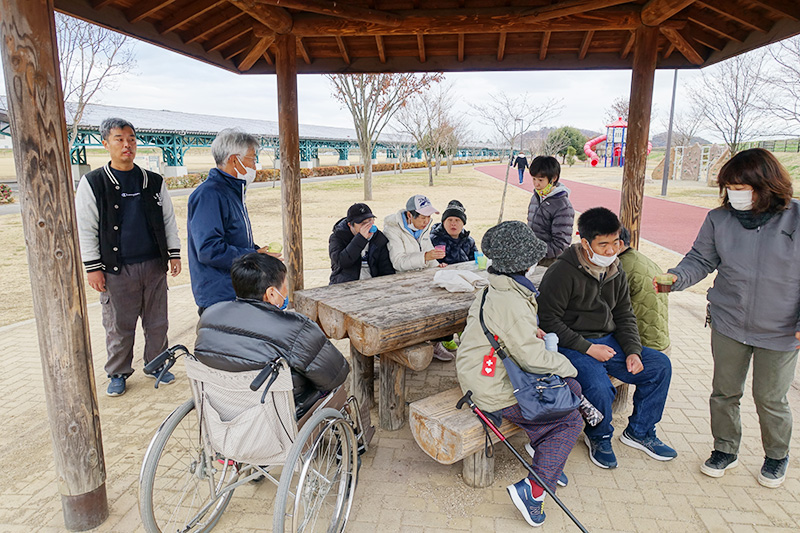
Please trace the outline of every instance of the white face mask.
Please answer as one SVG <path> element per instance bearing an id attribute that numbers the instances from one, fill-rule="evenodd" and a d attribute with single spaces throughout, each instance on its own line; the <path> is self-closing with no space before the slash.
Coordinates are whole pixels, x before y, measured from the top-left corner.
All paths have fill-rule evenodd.
<path id="1" fill-rule="evenodd" d="M 240 157 L 237 156 L 237 158 L 244 168 L 246 172 L 243 174 L 239 173 L 238 170 L 236 171 L 237 175 L 236 177 L 245 181 L 247 186 L 248 186 L 255 180 L 256 176 L 256 169 L 245 166 Z"/>
<path id="2" fill-rule="evenodd" d="M 590 255 L 589 260 L 594 264 L 598 266 L 603 268 L 611 266 L 617 258 L 617 254 L 610 256 L 606 256 L 595 253 L 590 246 L 588 251 Z"/>
<path id="3" fill-rule="evenodd" d="M 735 209 L 740 211 L 744 211 L 752 209 L 753 201 L 753 190 L 735 190 L 728 188 L 726 188 L 727 194 L 730 205 Z"/>

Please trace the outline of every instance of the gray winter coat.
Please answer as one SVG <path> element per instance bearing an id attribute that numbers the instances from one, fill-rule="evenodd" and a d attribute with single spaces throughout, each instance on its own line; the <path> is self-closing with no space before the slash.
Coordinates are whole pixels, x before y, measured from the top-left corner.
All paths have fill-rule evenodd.
<path id="1" fill-rule="evenodd" d="M 544 258 L 556 258 L 571 244 L 574 219 L 574 210 L 568 197 L 570 190 L 563 185 L 559 183 L 543 201 L 537 192 L 533 192 L 528 210 L 527 224 L 534 232 L 536 236 L 547 244 L 547 252 Z"/>
<path id="2" fill-rule="evenodd" d="M 716 269 L 718 273 L 713 286 L 708 292 L 709 310 L 713 329 L 743 344 L 779 351 L 793 351 L 797 343 L 795 333 L 800 330 L 800 202 L 793 199 L 788 209 L 776 215 L 762 226 L 751 230 L 745 229 L 727 208 L 718 208 L 709 212 L 691 249 L 676 268 L 668 270 L 679 278 L 671 290 L 681 290 L 697 283 Z"/>
<path id="3" fill-rule="evenodd" d="M 341 353 L 330 342 L 317 324 L 299 313 L 283 311 L 268 303 L 262 301 L 237 299 L 236 301 L 218 303 L 205 310 L 198 322 L 194 356 L 202 363 L 216 369 L 231 372 L 236 372 L 262 369 L 269 362 L 279 357 L 284 357 L 291 369 L 297 418 L 301 417 L 316 401 L 322 392 L 330 391 L 344 382 L 349 372 L 349 365 Z"/>

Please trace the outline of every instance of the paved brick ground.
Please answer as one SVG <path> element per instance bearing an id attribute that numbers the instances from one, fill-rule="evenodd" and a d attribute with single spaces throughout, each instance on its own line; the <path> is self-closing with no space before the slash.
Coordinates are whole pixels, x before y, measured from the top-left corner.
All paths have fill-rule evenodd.
<path id="1" fill-rule="evenodd" d="M 679 293 L 671 295 L 673 383 L 659 435 L 679 451 L 679 458 L 666 464 L 655 461 L 613 439 L 621 467 L 610 472 L 591 465 L 584 444 L 577 444 L 565 468 L 571 483 L 558 494 L 592 532 L 796 532 L 800 527 L 800 463 L 793 457 L 786 485 L 776 491 L 760 487 L 755 480 L 763 456 L 751 394 L 747 393 L 743 401 L 744 439 L 739 467 L 717 481 L 702 475 L 697 468 L 711 450 L 707 405 L 711 367 L 708 330 L 703 329 L 705 301 L 699 294 Z M 460 465 L 438 465 L 420 451 L 406 428 L 396 432 L 378 431 L 374 445 L 364 457 L 361 478 L 348 532 L 529 531 L 508 497 L 504 486 L 523 477 L 524 470 L 507 451 L 498 448 L 496 484 L 484 490 L 469 489 L 460 480 Z M 29 322 L 0 328 L 0 387 L 2 430 L 0 434 L 0 463 L 6 465 L 0 480 L 0 531 L 63 531 L 59 498 L 55 479 L 35 325 Z M 119 398 L 107 398 L 104 393 L 108 381 L 102 369 L 106 358 L 98 305 L 93 304 L 89 310 L 104 445 L 111 516 L 96 532 L 128 532 L 141 530 L 137 504 L 138 475 L 143 453 L 157 425 L 189 395 L 184 370 L 177 368 L 178 382 L 154 391 L 151 381 L 138 372 L 129 380 L 129 393 Z M 239 488 L 217 530 L 238 532 L 269 531 L 274 488 L 267 483 Z M 170 291 L 170 342 L 193 345 L 196 314 L 189 286 Z M 408 400 L 412 401 L 455 385 L 454 364 L 435 361 L 426 372 L 408 374 Z M 547 521 L 542 531 L 575 531 L 573 526 L 553 502 L 546 502 Z M 326 272 L 312 272 L 307 274 L 308 286 L 325 283 Z M 137 345 L 137 367 L 141 368 L 141 343 Z M 799 407 L 797 390 L 791 391 L 794 407 Z M 524 445 L 521 435 L 511 440 L 518 446 Z M 346 341 L 339 346 L 346 353 Z"/>

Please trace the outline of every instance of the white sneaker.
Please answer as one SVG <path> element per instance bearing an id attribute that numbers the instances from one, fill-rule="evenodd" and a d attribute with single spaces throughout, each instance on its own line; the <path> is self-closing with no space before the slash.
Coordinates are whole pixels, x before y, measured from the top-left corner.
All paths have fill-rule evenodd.
<path id="1" fill-rule="evenodd" d="M 455 358 L 455 354 L 448 350 L 443 346 L 441 342 L 437 342 L 434 346 L 433 354 L 434 358 L 439 360 L 445 362 L 453 361 Z"/>

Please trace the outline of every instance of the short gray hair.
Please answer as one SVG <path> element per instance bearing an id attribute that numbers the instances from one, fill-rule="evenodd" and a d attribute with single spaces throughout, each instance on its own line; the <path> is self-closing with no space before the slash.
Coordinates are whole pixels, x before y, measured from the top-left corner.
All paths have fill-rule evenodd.
<path id="1" fill-rule="evenodd" d="M 115 117 L 110 117 L 103 120 L 100 126 L 100 131 L 101 139 L 107 140 L 112 129 L 123 129 L 128 126 L 135 134 L 135 128 L 130 122 L 124 119 Z"/>
<path id="2" fill-rule="evenodd" d="M 231 155 L 245 156 L 250 148 L 258 151 L 260 144 L 259 140 L 253 135 L 249 134 L 238 128 L 228 128 L 220 131 L 214 140 L 211 145 L 211 152 L 217 166 L 224 166 Z"/>

